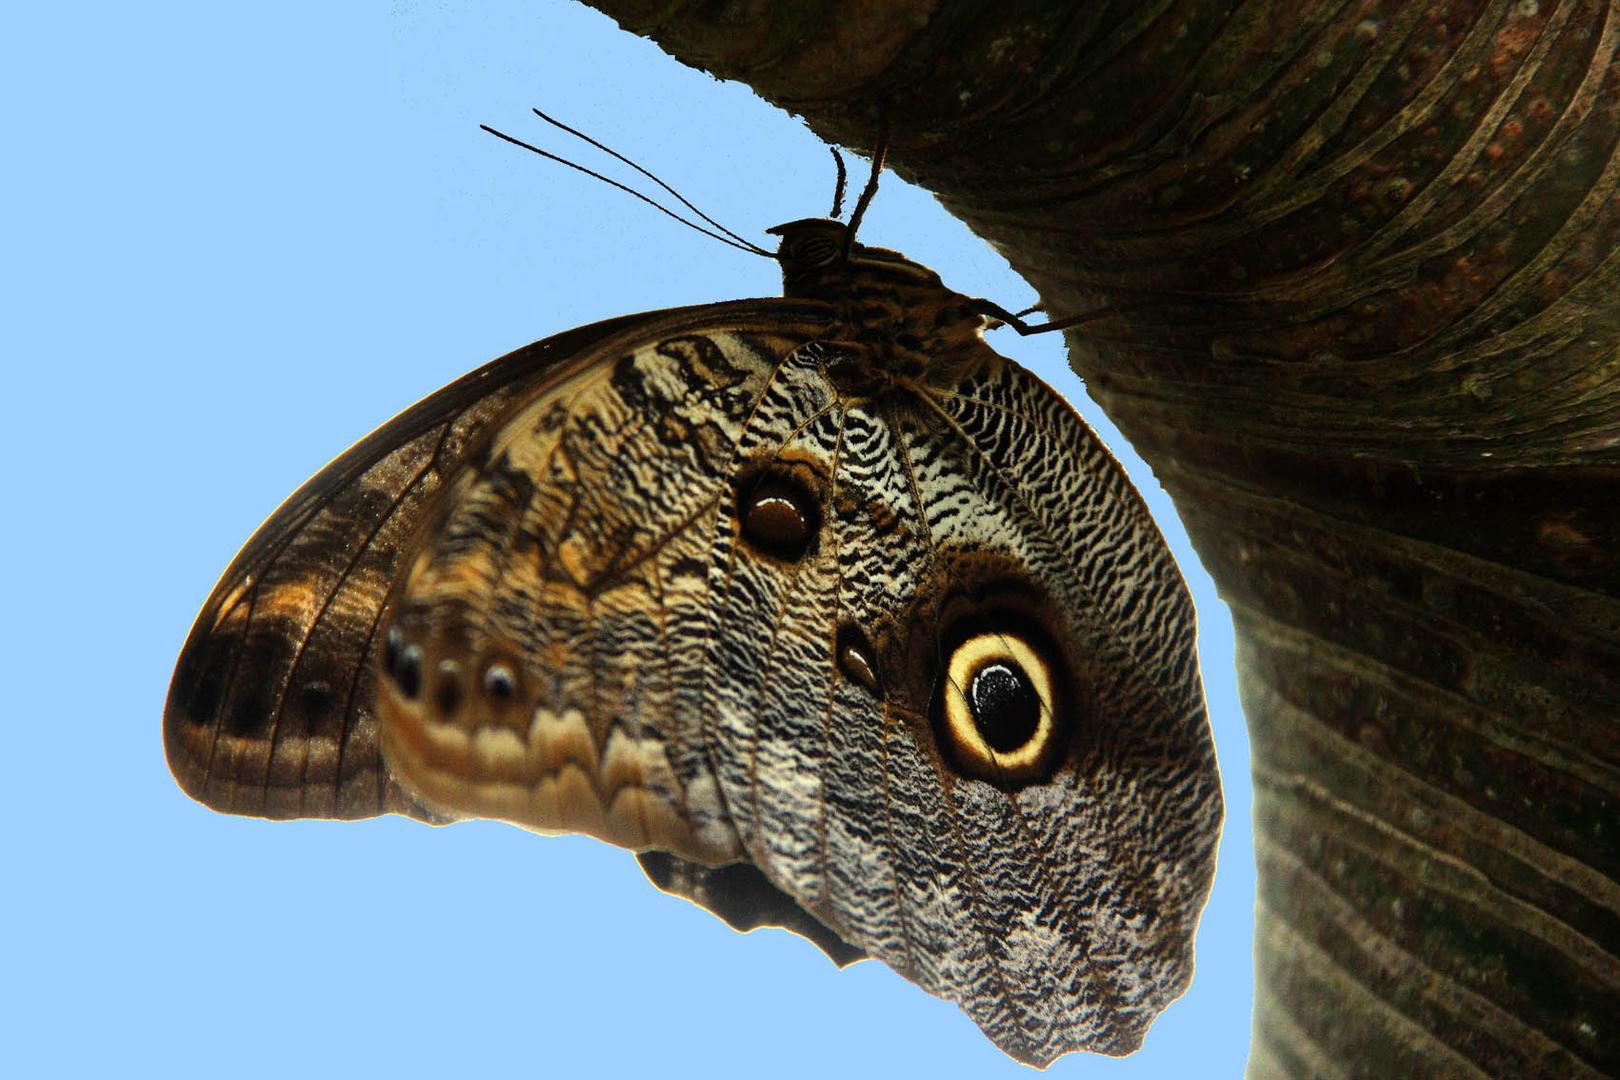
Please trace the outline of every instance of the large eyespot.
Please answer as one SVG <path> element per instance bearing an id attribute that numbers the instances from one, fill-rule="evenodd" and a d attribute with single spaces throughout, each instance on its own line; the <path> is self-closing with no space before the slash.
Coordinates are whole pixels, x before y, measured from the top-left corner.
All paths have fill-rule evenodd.
<path id="1" fill-rule="evenodd" d="M 953 759 L 966 770 L 996 781 L 1014 782 L 1038 778 L 1047 771 L 1056 747 L 1061 709 L 1061 669 L 1047 642 L 1008 629 L 977 633 L 961 640 L 948 655 L 941 702 L 940 725 Z"/>
<path id="2" fill-rule="evenodd" d="M 789 562 L 798 562 L 813 546 L 821 527 L 821 512 L 818 502 L 807 486 L 790 471 L 759 470 L 739 485 L 737 512 L 741 537 L 758 552 Z"/>

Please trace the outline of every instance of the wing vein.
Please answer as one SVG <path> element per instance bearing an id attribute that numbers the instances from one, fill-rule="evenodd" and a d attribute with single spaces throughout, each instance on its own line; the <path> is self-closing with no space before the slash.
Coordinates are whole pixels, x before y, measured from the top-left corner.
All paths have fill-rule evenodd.
<path id="1" fill-rule="evenodd" d="M 992 938 L 983 920 L 984 906 L 976 876 L 953 811 L 949 813 L 949 827 L 957 847 L 968 890 L 973 924 L 998 987 L 1001 1004 L 1011 1013 L 1015 1012 L 1006 974 L 992 944 Z M 891 408 L 887 416 L 918 517 L 923 538 L 930 551 L 930 569 L 937 566 L 946 573 L 950 573 L 949 564 L 940 557 L 929 524 L 914 466 L 898 418 Z M 937 754 L 928 755 L 939 784 L 942 799 L 953 804 L 948 783 Z M 942 642 L 938 636 L 942 629 L 935 623 L 937 653 L 943 653 Z"/>

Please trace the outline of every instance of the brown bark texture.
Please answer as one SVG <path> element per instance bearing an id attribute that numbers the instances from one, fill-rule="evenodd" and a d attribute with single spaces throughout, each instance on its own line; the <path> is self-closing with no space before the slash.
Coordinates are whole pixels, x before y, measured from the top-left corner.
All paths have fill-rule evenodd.
<path id="1" fill-rule="evenodd" d="M 1253 742 L 1258 857 L 1257 1000 L 1249 1072 L 1255 1076 L 1585 1076 L 1620 1073 L 1620 150 L 1620 3 L 1615 0 L 1112 0 L 669 0 L 595 0 L 594 5 L 688 64 L 747 84 L 833 142 L 868 148 L 887 114 L 892 168 L 930 190 L 1036 285 L 1053 317 L 1119 304 L 1118 314 L 1068 333 L 1072 364 L 1166 486 L 1235 617 L 1242 695 Z"/>

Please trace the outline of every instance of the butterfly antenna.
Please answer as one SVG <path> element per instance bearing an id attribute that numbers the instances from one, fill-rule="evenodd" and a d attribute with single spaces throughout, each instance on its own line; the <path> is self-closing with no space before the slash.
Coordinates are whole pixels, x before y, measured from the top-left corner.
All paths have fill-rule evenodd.
<path id="1" fill-rule="evenodd" d="M 762 254 L 771 254 L 750 242 L 703 212 L 662 179 L 632 160 L 595 139 L 543 112 L 537 108 L 532 108 L 533 113 L 544 121 L 582 140 L 642 174 L 663 189 L 705 222 L 734 240 Z"/>
<path id="2" fill-rule="evenodd" d="M 847 181 L 847 171 L 844 161 L 836 146 L 828 146 L 834 159 L 837 172 L 834 198 L 830 216 L 835 219 L 841 216 L 844 197 L 846 193 Z"/>
<path id="3" fill-rule="evenodd" d="M 873 153 L 871 169 L 867 182 L 860 195 L 850 219 L 845 239 L 844 256 L 846 260 L 853 247 L 856 234 L 866 211 L 875 196 L 878 186 L 878 181 L 886 159 L 889 129 L 887 113 L 885 109 L 881 122 L 879 139 Z"/>
<path id="4" fill-rule="evenodd" d="M 645 195 L 619 182 L 570 160 L 544 150 L 481 123 L 480 128 L 496 137 L 548 159 L 572 168 L 632 195 L 677 221 L 703 234 L 746 252 L 774 259 L 771 253 L 760 247 L 722 235 L 685 218 Z"/>

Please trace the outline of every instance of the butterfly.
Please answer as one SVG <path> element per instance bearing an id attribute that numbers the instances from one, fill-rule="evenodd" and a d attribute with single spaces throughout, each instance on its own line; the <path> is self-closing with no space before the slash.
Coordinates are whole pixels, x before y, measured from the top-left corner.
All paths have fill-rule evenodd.
<path id="1" fill-rule="evenodd" d="M 807 937 L 839 965 L 874 956 L 929 992 L 957 1003 L 1010 1056 L 1040 1066 L 1075 1048 L 1124 1055 L 1190 980 L 1193 933 L 1211 881 L 1223 806 L 1195 658 L 1193 609 L 1170 552 L 1117 463 L 1059 394 L 984 342 L 986 325 L 1018 317 L 949 289 L 932 269 L 854 238 L 881 163 L 849 222 L 810 218 L 775 227 L 785 295 L 629 315 L 563 333 L 508 354 L 431 395 L 352 447 L 286 500 L 232 561 L 196 621 L 175 668 L 162 725 L 170 768 L 186 793 L 220 811 L 269 817 L 500 819 L 543 833 L 581 832 L 633 850 L 655 885 L 699 903 L 739 929 L 779 925 Z"/>

